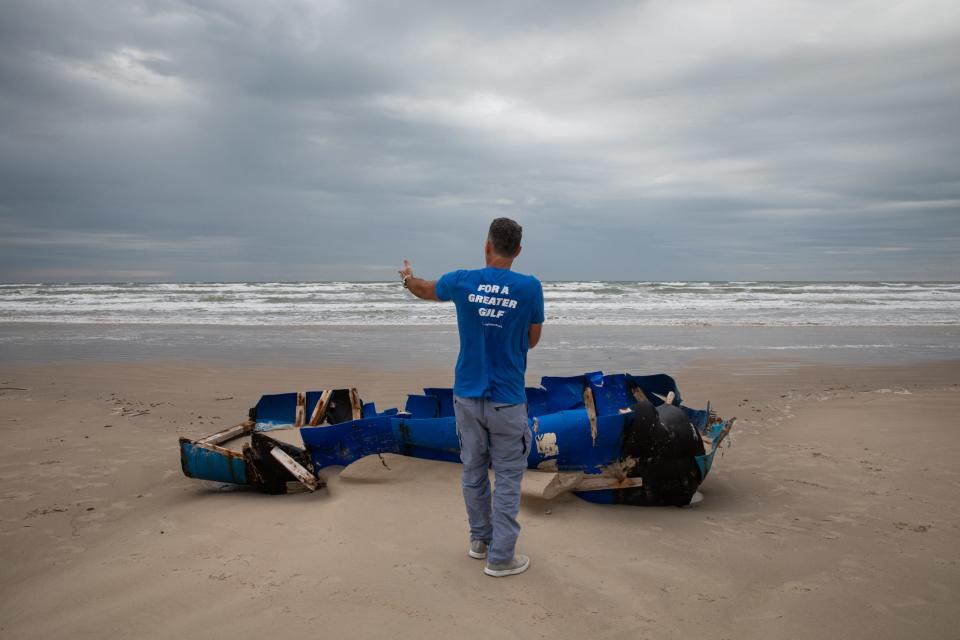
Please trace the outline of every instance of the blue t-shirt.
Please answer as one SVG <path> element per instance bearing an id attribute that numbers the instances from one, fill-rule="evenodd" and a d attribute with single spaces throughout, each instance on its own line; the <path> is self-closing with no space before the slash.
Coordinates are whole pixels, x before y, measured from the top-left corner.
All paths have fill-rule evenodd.
<path id="1" fill-rule="evenodd" d="M 443 301 L 453 300 L 456 306 L 460 341 L 460 350 L 456 366 L 454 393 L 462 397 L 475 398 L 488 398 L 496 402 L 521 403 L 526 401 L 524 385 L 530 325 L 544 322 L 544 307 L 542 287 L 537 278 L 505 269 L 486 267 L 478 270 L 459 270 L 445 274 L 436 283 L 436 296 Z"/>

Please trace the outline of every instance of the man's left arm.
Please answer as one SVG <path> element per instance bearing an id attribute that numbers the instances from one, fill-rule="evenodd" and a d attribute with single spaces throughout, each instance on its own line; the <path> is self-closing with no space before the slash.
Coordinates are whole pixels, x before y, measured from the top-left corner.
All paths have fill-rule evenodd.
<path id="1" fill-rule="evenodd" d="M 399 271 L 404 285 L 407 288 L 418 298 L 426 300 L 440 301 L 436 294 L 436 282 L 414 277 L 411 265 L 408 260 L 404 260 L 404 268 Z"/>

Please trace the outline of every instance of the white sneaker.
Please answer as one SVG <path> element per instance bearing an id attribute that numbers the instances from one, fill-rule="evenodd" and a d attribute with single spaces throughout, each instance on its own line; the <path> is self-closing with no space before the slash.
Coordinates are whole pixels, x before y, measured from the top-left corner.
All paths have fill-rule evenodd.
<path id="1" fill-rule="evenodd" d="M 528 556 L 521 554 L 517 554 L 510 562 L 498 564 L 487 563 L 484 568 L 484 574 L 494 577 L 502 577 L 519 574 L 527 570 L 530 565 L 530 560 Z"/>
<path id="2" fill-rule="evenodd" d="M 468 551 L 468 555 L 472 558 L 479 559 L 483 559 L 487 557 L 487 553 L 488 547 L 487 543 L 481 540 L 471 540 Z"/>

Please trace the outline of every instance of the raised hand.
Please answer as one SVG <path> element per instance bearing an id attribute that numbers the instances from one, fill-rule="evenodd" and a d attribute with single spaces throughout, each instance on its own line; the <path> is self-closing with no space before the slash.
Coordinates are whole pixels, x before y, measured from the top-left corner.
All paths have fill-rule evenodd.
<path id="1" fill-rule="evenodd" d="M 408 260 L 404 259 L 403 262 L 403 269 L 399 270 L 398 272 L 402 279 L 404 279 L 408 276 L 413 276 L 412 266 Z"/>

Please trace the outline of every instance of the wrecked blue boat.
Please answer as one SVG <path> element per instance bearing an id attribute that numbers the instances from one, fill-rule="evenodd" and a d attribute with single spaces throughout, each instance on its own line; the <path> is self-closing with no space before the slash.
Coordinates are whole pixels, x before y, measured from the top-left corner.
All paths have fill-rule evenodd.
<path id="1" fill-rule="evenodd" d="M 543 494 L 548 498 L 568 492 L 595 503 L 651 506 L 688 504 L 710 471 L 718 448 L 730 431 L 735 419 L 723 420 L 708 408 L 696 409 L 685 406 L 674 378 L 664 374 L 640 376 L 594 372 L 572 377 L 543 377 L 540 387 L 526 389 L 529 427 L 532 433 L 527 468 L 553 475 Z M 423 393 L 409 395 L 404 409 L 377 410 L 374 403 L 363 403 L 356 388 L 264 395 L 249 413 L 248 420 L 201 439 L 180 438 L 181 469 L 187 477 L 254 487 L 268 493 L 285 493 L 295 489 L 312 491 L 325 485 L 320 470 L 334 466 L 346 466 L 366 456 L 388 453 L 440 461 L 460 462 L 451 388 L 426 388 Z M 278 430 L 296 430 L 298 445 L 277 437 Z M 230 448 L 230 443 L 240 443 L 242 448 Z"/>

